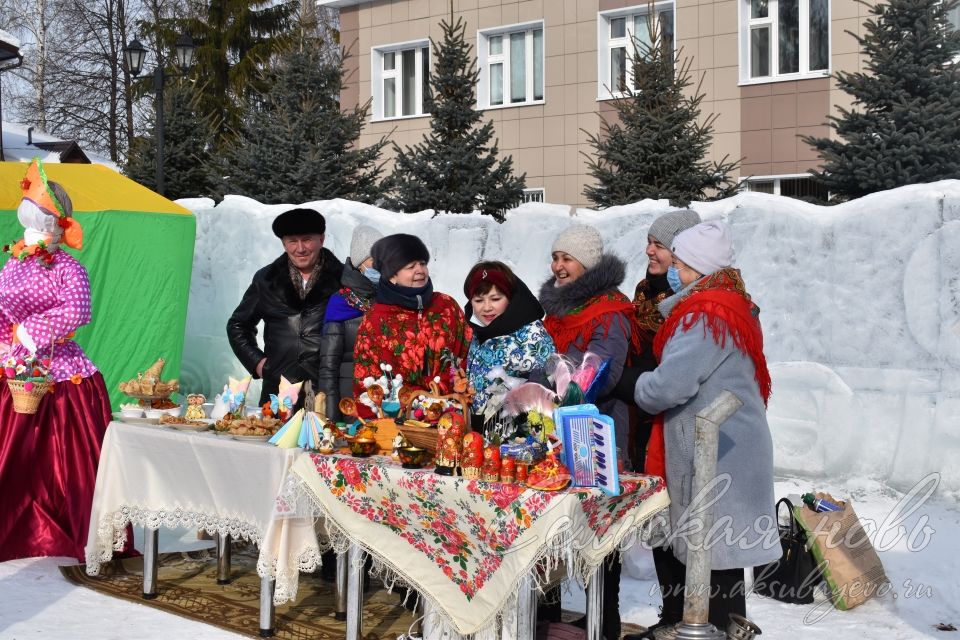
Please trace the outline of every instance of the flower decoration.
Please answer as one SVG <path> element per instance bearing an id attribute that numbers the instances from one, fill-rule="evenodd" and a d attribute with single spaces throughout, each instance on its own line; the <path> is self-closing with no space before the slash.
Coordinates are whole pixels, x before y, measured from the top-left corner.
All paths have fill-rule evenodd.
<path id="1" fill-rule="evenodd" d="M 49 373 L 49 358 L 39 358 L 34 355 L 30 355 L 23 357 L 15 357 L 11 356 L 2 362 L 2 373 L 7 379 L 23 381 L 29 383 L 32 390 L 33 383 L 48 381 Z"/>
<path id="2" fill-rule="evenodd" d="M 76 373 L 70 376 L 70 380 L 73 384 L 78 385 L 82 382 L 83 378 L 82 377 L 79 373 Z"/>

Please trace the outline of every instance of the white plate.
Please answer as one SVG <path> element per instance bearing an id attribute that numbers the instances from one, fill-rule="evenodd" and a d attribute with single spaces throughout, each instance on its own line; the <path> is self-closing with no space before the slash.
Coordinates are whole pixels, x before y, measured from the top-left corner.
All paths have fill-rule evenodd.
<path id="1" fill-rule="evenodd" d="M 116 411 L 113 415 L 115 420 L 128 424 L 143 425 L 160 425 L 159 418 L 147 418 L 139 417 L 141 418 L 126 417 Z"/>
<path id="2" fill-rule="evenodd" d="M 176 424 L 177 423 L 160 423 L 164 426 L 172 428 L 176 430 L 194 432 L 199 432 L 208 430 L 212 428 L 212 423 L 206 423 L 202 425 Z"/>
<path id="3" fill-rule="evenodd" d="M 232 438 L 240 441 L 255 442 L 265 442 L 269 440 L 273 435 L 241 435 L 229 434 Z"/>

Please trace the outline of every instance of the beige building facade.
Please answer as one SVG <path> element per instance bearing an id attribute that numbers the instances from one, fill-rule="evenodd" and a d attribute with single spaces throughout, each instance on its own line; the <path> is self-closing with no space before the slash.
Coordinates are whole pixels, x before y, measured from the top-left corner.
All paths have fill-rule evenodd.
<path id="1" fill-rule="evenodd" d="M 695 86 L 702 77 L 702 115 L 716 114 L 711 158 L 742 158 L 739 176 L 748 188 L 798 197 L 815 193 L 804 173 L 818 166 L 817 153 L 799 139 L 801 135 L 829 136 L 826 120 L 836 105 L 849 106 L 849 96 L 837 89 L 829 74 L 863 68 L 857 42 L 847 31 L 862 34 L 868 9 L 855 0 L 661 0 L 652 5 L 642 0 L 453 0 L 454 17 L 463 17 L 479 70 L 477 105 L 494 124 L 501 154 L 512 156 L 518 173 L 525 172 L 529 199 L 589 207 L 582 189 L 590 182 L 585 155 L 593 153 L 586 135 L 600 132 L 601 118 L 614 118 L 613 91 L 631 81 L 628 63 L 636 41 L 649 39 L 650 11 L 655 13 L 659 27 L 690 62 Z M 439 22 L 450 15 L 451 0 L 328 0 L 320 3 L 340 9 L 341 42 L 351 51 L 342 103 L 346 107 L 371 100 L 371 116 L 360 141 L 365 146 L 385 135 L 402 147 L 418 143 L 429 128 L 429 115 L 422 112 L 422 94 L 431 61 L 430 41 L 442 38 Z"/>

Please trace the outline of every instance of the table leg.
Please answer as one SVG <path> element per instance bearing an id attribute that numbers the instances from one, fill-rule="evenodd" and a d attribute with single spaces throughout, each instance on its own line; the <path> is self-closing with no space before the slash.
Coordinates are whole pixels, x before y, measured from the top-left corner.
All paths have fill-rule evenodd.
<path id="1" fill-rule="evenodd" d="M 359 640 L 362 630 L 362 613 L 364 556 L 364 551 L 359 545 L 351 544 L 348 550 L 347 608 L 346 631 L 346 640 Z"/>
<path id="2" fill-rule="evenodd" d="M 537 620 L 537 594 L 532 585 L 532 580 L 530 576 L 526 576 L 521 582 L 518 589 L 517 606 L 517 626 L 516 637 L 520 640 L 535 640 L 536 636 Z"/>
<path id="3" fill-rule="evenodd" d="M 229 584 L 231 580 L 231 535 L 222 533 L 217 535 L 217 584 L 222 585 Z"/>
<path id="4" fill-rule="evenodd" d="M 592 574 L 586 590 L 586 640 L 602 640 L 602 606 L 604 586 L 603 575 L 603 564 L 601 563 Z"/>
<path id="5" fill-rule="evenodd" d="M 335 618 L 338 622 L 347 620 L 348 602 L 348 553 L 343 553 L 336 556 L 336 563 L 335 601 Z"/>
<path id="6" fill-rule="evenodd" d="M 275 631 L 274 626 L 275 609 L 273 600 L 275 584 L 275 580 L 268 577 L 261 577 L 260 590 L 259 633 L 260 637 L 272 637 Z"/>
<path id="7" fill-rule="evenodd" d="M 157 597 L 158 550 L 159 531 L 156 529 L 151 530 L 144 526 L 143 581 L 143 590 L 142 597 L 149 600 Z"/>

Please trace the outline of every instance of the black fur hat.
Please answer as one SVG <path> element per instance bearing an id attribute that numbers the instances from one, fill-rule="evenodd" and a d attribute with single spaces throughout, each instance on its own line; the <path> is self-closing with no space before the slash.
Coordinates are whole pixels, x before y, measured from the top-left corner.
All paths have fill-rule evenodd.
<path id="1" fill-rule="evenodd" d="M 313 209 L 305 208 L 296 208 L 282 213 L 273 221 L 272 228 L 274 234 L 279 238 L 291 235 L 324 234 L 326 225 L 323 215 Z"/>
<path id="2" fill-rule="evenodd" d="M 428 249 L 419 237 L 408 234 L 394 234 L 382 238 L 376 241 L 371 248 L 371 256 L 373 260 L 373 268 L 380 272 L 382 278 L 387 281 L 402 268 L 411 262 L 418 260 L 429 261 L 430 257 Z"/>

